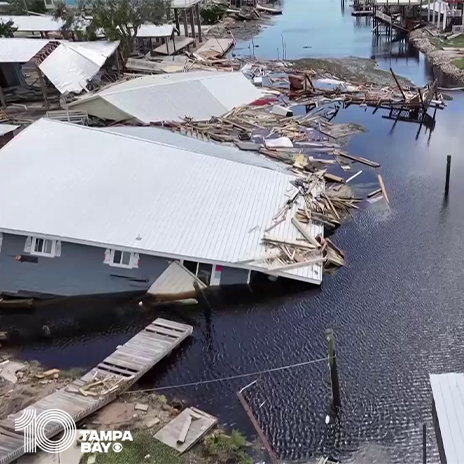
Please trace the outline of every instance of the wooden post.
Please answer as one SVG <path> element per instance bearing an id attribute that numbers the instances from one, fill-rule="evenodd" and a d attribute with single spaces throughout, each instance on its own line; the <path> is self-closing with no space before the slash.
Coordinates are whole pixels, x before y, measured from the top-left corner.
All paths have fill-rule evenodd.
<path id="1" fill-rule="evenodd" d="M 39 67 L 39 65 L 36 65 L 37 72 L 38 74 L 41 87 L 45 103 L 45 106 L 48 111 L 49 108 L 49 104 L 47 96 L 47 91 L 45 81 L 42 72 Z"/>
<path id="2" fill-rule="evenodd" d="M 196 37 L 194 21 L 194 9 L 192 6 L 189 10 L 190 21 L 192 36 L 193 39 L 197 38 Z"/>
<path id="3" fill-rule="evenodd" d="M 426 458 L 427 460 L 426 451 L 426 425 L 424 422 L 423 427 L 423 464 L 426 464 Z"/>
<path id="4" fill-rule="evenodd" d="M 238 398 L 246 412 L 265 448 L 269 456 L 271 461 L 273 464 L 278 462 L 276 457 L 266 437 L 259 424 L 255 418 L 251 410 L 242 393 L 245 389 L 255 383 L 257 382 L 255 381 L 240 390 L 237 394 Z"/>
<path id="5" fill-rule="evenodd" d="M 451 155 L 447 155 L 446 177 L 445 188 L 445 196 L 447 197 L 449 193 L 450 174 L 451 164 Z"/>
<path id="6" fill-rule="evenodd" d="M 195 9 L 197 18 L 198 34 L 199 42 L 202 43 L 202 39 L 201 22 L 199 6 L 199 2 L 195 5 Z"/>
<path id="7" fill-rule="evenodd" d="M 329 366 L 331 377 L 332 394 L 333 400 L 333 405 L 336 407 L 340 407 L 341 403 L 339 383 L 337 367 L 335 349 L 334 338 L 332 329 L 326 329 L 325 333 L 328 344 L 328 350 Z"/>
<path id="8" fill-rule="evenodd" d="M 174 9 L 175 21 L 176 25 L 177 33 L 180 34 L 180 28 L 179 19 L 178 8 Z"/>
<path id="9" fill-rule="evenodd" d="M 4 97 L 3 90 L 0 84 L 0 98 L 1 106 L 4 108 L 6 108 L 6 103 Z"/>
<path id="10" fill-rule="evenodd" d="M 185 37 L 187 38 L 189 37 L 188 30 L 187 12 L 187 10 L 185 9 L 183 9 L 183 21 Z"/>

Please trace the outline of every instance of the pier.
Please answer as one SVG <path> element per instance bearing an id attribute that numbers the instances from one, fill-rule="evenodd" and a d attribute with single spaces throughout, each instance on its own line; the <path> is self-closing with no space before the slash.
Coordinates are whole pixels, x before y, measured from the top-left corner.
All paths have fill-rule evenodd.
<path id="1" fill-rule="evenodd" d="M 162 318 L 158 318 L 114 352 L 81 378 L 31 405 L 26 409 L 34 409 L 38 415 L 50 409 L 59 409 L 68 413 L 76 423 L 113 401 L 120 393 L 129 388 L 147 372 L 183 342 L 193 331 L 193 326 L 173 322 Z M 23 410 L 7 418 L 0 421 L 0 464 L 7 464 L 15 460 L 25 453 L 23 431 L 15 432 L 15 420 L 23 415 Z M 63 430 L 63 425 L 54 422 L 50 422 L 45 425 L 45 433 L 47 438 L 51 438 Z M 95 392 L 98 385 L 99 391 Z"/>

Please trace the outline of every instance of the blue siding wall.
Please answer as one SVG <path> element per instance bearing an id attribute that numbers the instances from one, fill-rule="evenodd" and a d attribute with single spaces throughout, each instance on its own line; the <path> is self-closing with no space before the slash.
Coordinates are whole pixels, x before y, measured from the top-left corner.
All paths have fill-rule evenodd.
<path id="1" fill-rule="evenodd" d="M 152 256 L 140 255 L 139 269 L 128 269 L 110 266 L 103 263 L 105 249 L 62 242 L 61 256 L 52 258 L 38 256 L 38 264 L 16 261 L 14 256 L 24 254 L 25 237 L 3 233 L 3 242 L 0 253 L 0 292 L 10 293 L 43 294 L 65 296 L 133 292 L 147 290 L 150 286 L 169 265 L 169 260 Z M 143 280 L 138 282 L 131 279 Z"/>

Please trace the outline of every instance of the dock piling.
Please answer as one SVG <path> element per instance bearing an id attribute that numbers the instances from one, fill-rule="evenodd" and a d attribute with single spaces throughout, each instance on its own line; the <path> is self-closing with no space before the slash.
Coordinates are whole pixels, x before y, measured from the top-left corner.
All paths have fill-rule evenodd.
<path id="1" fill-rule="evenodd" d="M 328 344 L 328 350 L 329 366 L 331 378 L 333 405 L 337 407 L 341 406 L 340 390 L 335 351 L 335 345 L 333 331 L 332 329 L 326 329 L 325 333 Z"/>
<path id="2" fill-rule="evenodd" d="M 449 193 L 450 174 L 451 164 L 451 155 L 447 155 L 446 177 L 445 188 L 445 196 L 447 197 Z"/>
<path id="3" fill-rule="evenodd" d="M 423 464 L 426 464 L 426 457 L 427 459 L 426 452 L 426 425 L 424 422 L 423 427 Z"/>

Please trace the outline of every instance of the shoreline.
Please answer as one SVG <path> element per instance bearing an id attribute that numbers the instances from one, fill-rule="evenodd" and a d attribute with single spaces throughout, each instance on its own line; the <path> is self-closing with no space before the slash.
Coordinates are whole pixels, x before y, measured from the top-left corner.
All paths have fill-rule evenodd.
<path id="1" fill-rule="evenodd" d="M 437 47 L 431 40 L 432 36 L 427 32 L 425 28 L 417 29 L 411 32 L 408 37 L 408 41 L 421 52 L 425 54 L 432 64 L 434 66 L 440 69 L 441 72 L 448 77 L 454 79 L 458 83 L 464 84 L 464 69 L 460 69 L 452 63 L 452 62 L 460 56 L 456 54 L 455 49 L 448 50 Z"/>

